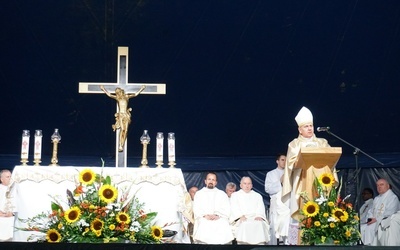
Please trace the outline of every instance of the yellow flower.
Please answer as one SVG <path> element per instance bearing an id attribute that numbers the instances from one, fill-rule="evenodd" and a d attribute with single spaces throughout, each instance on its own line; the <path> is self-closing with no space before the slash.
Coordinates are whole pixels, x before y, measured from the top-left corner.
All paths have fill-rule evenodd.
<path id="1" fill-rule="evenodd" d="M 126 223 L 124 224 L 129 224 L 131 221 L 130 217 L 127 213 L 123 212 L 119 212 L 116 217 L 117 222 L 121 223 L 122 222 Z"/>
<path id="2" fill-rule="evenodd" d="M 324 173 L 320 175 L 318 179 L 320 184 L 323 186 L 328 187 L 332 187 L 332 186 L 335 182 L 335 180 L 332 174 L 330 173 Z"/>
<path id="3" fill-rule="evenodd" d="M 111 203 L 111 202 L 115 201 L 118 195 L 118 192 L 116 188 L 110 185 L 106 184 L 102 186 L 99 191 L 99 196 L 101 200 L 107 203 Z"/>
<path id="4" fill-rule="evenodd" d="M 321 225 L 320 221 L 315 221 L 314 224 L 317 228 L 318 227 Z"/>
<path id="5" fill-rule="evenodd" d="M 46 236 L 47 242 L 54 243 L 59 242 L 61 241 L 61 237 L 60 233 L 56 230 L 55 229 L 51 229 L 47 231 Z"/>
<path id="6" fill-rule="evenodd" d="M 79 220 L 81 213 L 81 212 L 79 208 L 80 207 L 74 206 L 65 212 L 64 218 L 67 220 L 68 223 L 73 223 Z"/>
<path id="7" fill-rule="evenodd" d="M 162 238 L 163 234 L 163 233 L 162 229 L 158 226 L 152 226 L 151 229 L 151 235 L 152 235 L 154 239 L 159 240 Z"/>
<path id="8" fill-rule="evenodd" d="M 359 215 L 354 215 L 353 218 L 358 221 L 360 220 L 358 216 Z"/>
<path id="9" fill-rule="evenodd" d="M 348 219 L 348 213 L 345 211 L 339 208 L 335 208 L 332 213 L 334 218 L 338 221 L 346 222 Z"/>
<path id="10" fill-rule="evenodd" d="M 329 224 L 330 228 L 335 228 L 335 224 L 332 222 Z"/>
<path id="11" fill-rule="evenodd" d="M 329 200 L 328 205 L 329 207 L 333 207 L 334 206 L 334 202 L 330 201 Z"/>
<path id="12" fill-rule="evenodd" d="M 350 230 L 346 230 L 345 235 L 348 239 L 351 235 L 351 231 Z"/>
<path id="13" fill-rule="evenodd" d="M 325 213 L 327 212 L 323 213 L 323 217 L 327 218 L 328 216 L 329 218 L 329 213 Z"/>
<path id="14" fill-rule="evenodd" d="M 112 225 L 109 225 L 109 229 L 113 231 L 115 229 L 115 225 L 114 224 L 110 224 Z"/>
<path id="15" fill-rule="evenodd" d="M 79 175 L 79 180 L 82 184 L 89 185 L 93 184 L 96 178 L 96 174 L 90 169 L 85 169 L 81 171 Z"/>
<path id="16" fill-rule="evenodd" d="M 62 229 L 63 225 L 62 223 L 59 223 L 57 227 L 58 229 Z"/>
<path id="17" fill-rule="evenodd" d="M 102 228 L 103 230 L 104 222 L 102 220 L 95 218 L 97 219 L 94 219 L 91 223 L 90 227 L 91 231 L 95 233 L 97 237 L 101 235 Z"/>
<path id="18" fill-rule="evenodd" d="M 304 214 L 308 217 L 314 217 L 318 214 L 319 210 L 319 206 L 316 202 L 310 201 L 308 201 L 305 205 L 304 203 L 303 210 Z"/>

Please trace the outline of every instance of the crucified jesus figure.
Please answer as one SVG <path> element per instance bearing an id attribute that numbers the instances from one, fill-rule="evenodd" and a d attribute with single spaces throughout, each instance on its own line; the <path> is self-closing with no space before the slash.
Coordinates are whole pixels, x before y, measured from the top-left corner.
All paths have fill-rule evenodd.
<path id="1" fill-rule="evenodd" d="M 127 136 L 129 124 L 131 123 L 131 112 L 132 108 L 128 108 L 129 99 L 135 97 L 141 93 L 147 86 L 143 85 L 136 93 L 129 94 L 125 94 L 125 91 L 121 88 L 117 87 L 114 94 L 109 93 L 104 87 L 105 86 L 100 86 L 101 90 L 108 96 L 113 99 L 117 101 L 118 110 L 115 114 L 115 119 L 116 121 L 114 125 L 112 125 L 113 131 L 120 129 L 119 140 L 119 145 L 118 150 L 122 153 Z"/>

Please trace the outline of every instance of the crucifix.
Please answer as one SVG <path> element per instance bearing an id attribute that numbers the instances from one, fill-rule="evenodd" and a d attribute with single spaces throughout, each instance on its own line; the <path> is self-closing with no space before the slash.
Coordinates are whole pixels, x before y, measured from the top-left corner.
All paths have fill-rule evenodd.
<path id="1" fill-rule="evenodd" d="M 120 134 L 127 132 L 127 126 L 130 122 L 130 108 L 127 107 L 128 99 L 136 96 L 139 94 L 166 94 L 166 85 L 163 83 L 128 83 L 128 47 L 118 47 L 117 83 L 95 83 L 79 82 L 79 93 L 106 94 L 117 101 L 116 122 L 112 127 L 116 133 L 116 167 L 127 167 L 127 143 L 126 138 L 127 134 Z M 129 122 L 125 122 L 125 126 L 122 121 L 127 121 L 125 116 L 129 116 Z M 117 99 L 120 97 L 125 100 Z M 120 131 L 122 127 L 123 131 Z"/>

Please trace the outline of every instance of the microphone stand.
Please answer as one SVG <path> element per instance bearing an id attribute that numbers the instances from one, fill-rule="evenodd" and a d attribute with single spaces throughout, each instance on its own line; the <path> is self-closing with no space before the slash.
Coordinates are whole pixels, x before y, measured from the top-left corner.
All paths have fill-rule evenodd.
<path id="1" fill-rule="evenodd" d="M 359 188 L 360 190 L 359 183 L 359 174 L 360 170 L 358 164 L 358 155 L 360 152 L 371 159 L 383 166 L 384 164 L 368 154 L 357 147 L 348 142 L 340 137 L 336 135 L 329 130 L 329 127 L 327 127 L 326 130 L 321 130 L 324 131 L 333 136 L 346 144 L 352 147 L 354 150 L 353 155 L 354 153 L 355 159 L 356 169 L 354 175 L 355 173 L 356 187 L 356 193 L 355 206 L 358 206 Z"/>

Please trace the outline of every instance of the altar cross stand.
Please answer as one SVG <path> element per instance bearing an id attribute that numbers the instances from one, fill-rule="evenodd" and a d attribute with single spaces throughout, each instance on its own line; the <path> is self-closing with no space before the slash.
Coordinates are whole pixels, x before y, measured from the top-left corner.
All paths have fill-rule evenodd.
<path id="1" fill-rule="evenodd" d="M 106 94 L 99 88 L 102 86 L 110 93 L 115 93 L 115 89 L 118 87 L 124 90 L 126 95 L 127 94 L 137 93 L 143 84 L 147 87 L 139 94 L 166 94 L 166 84 L 162 83 L 128 83 L 128 47 L 118 47 L 117 74 L 117 83 L 97 83 L 79 82 L 79 93 Z M 116 132 L 116 156 L 115 167 L 127 167 L 127 139 L 125 142 L 123 151 L 119 152 L 119 138 L 120 128 Z M 117 103 L 117 112 L 119 112 L 118 107 Z"/>

